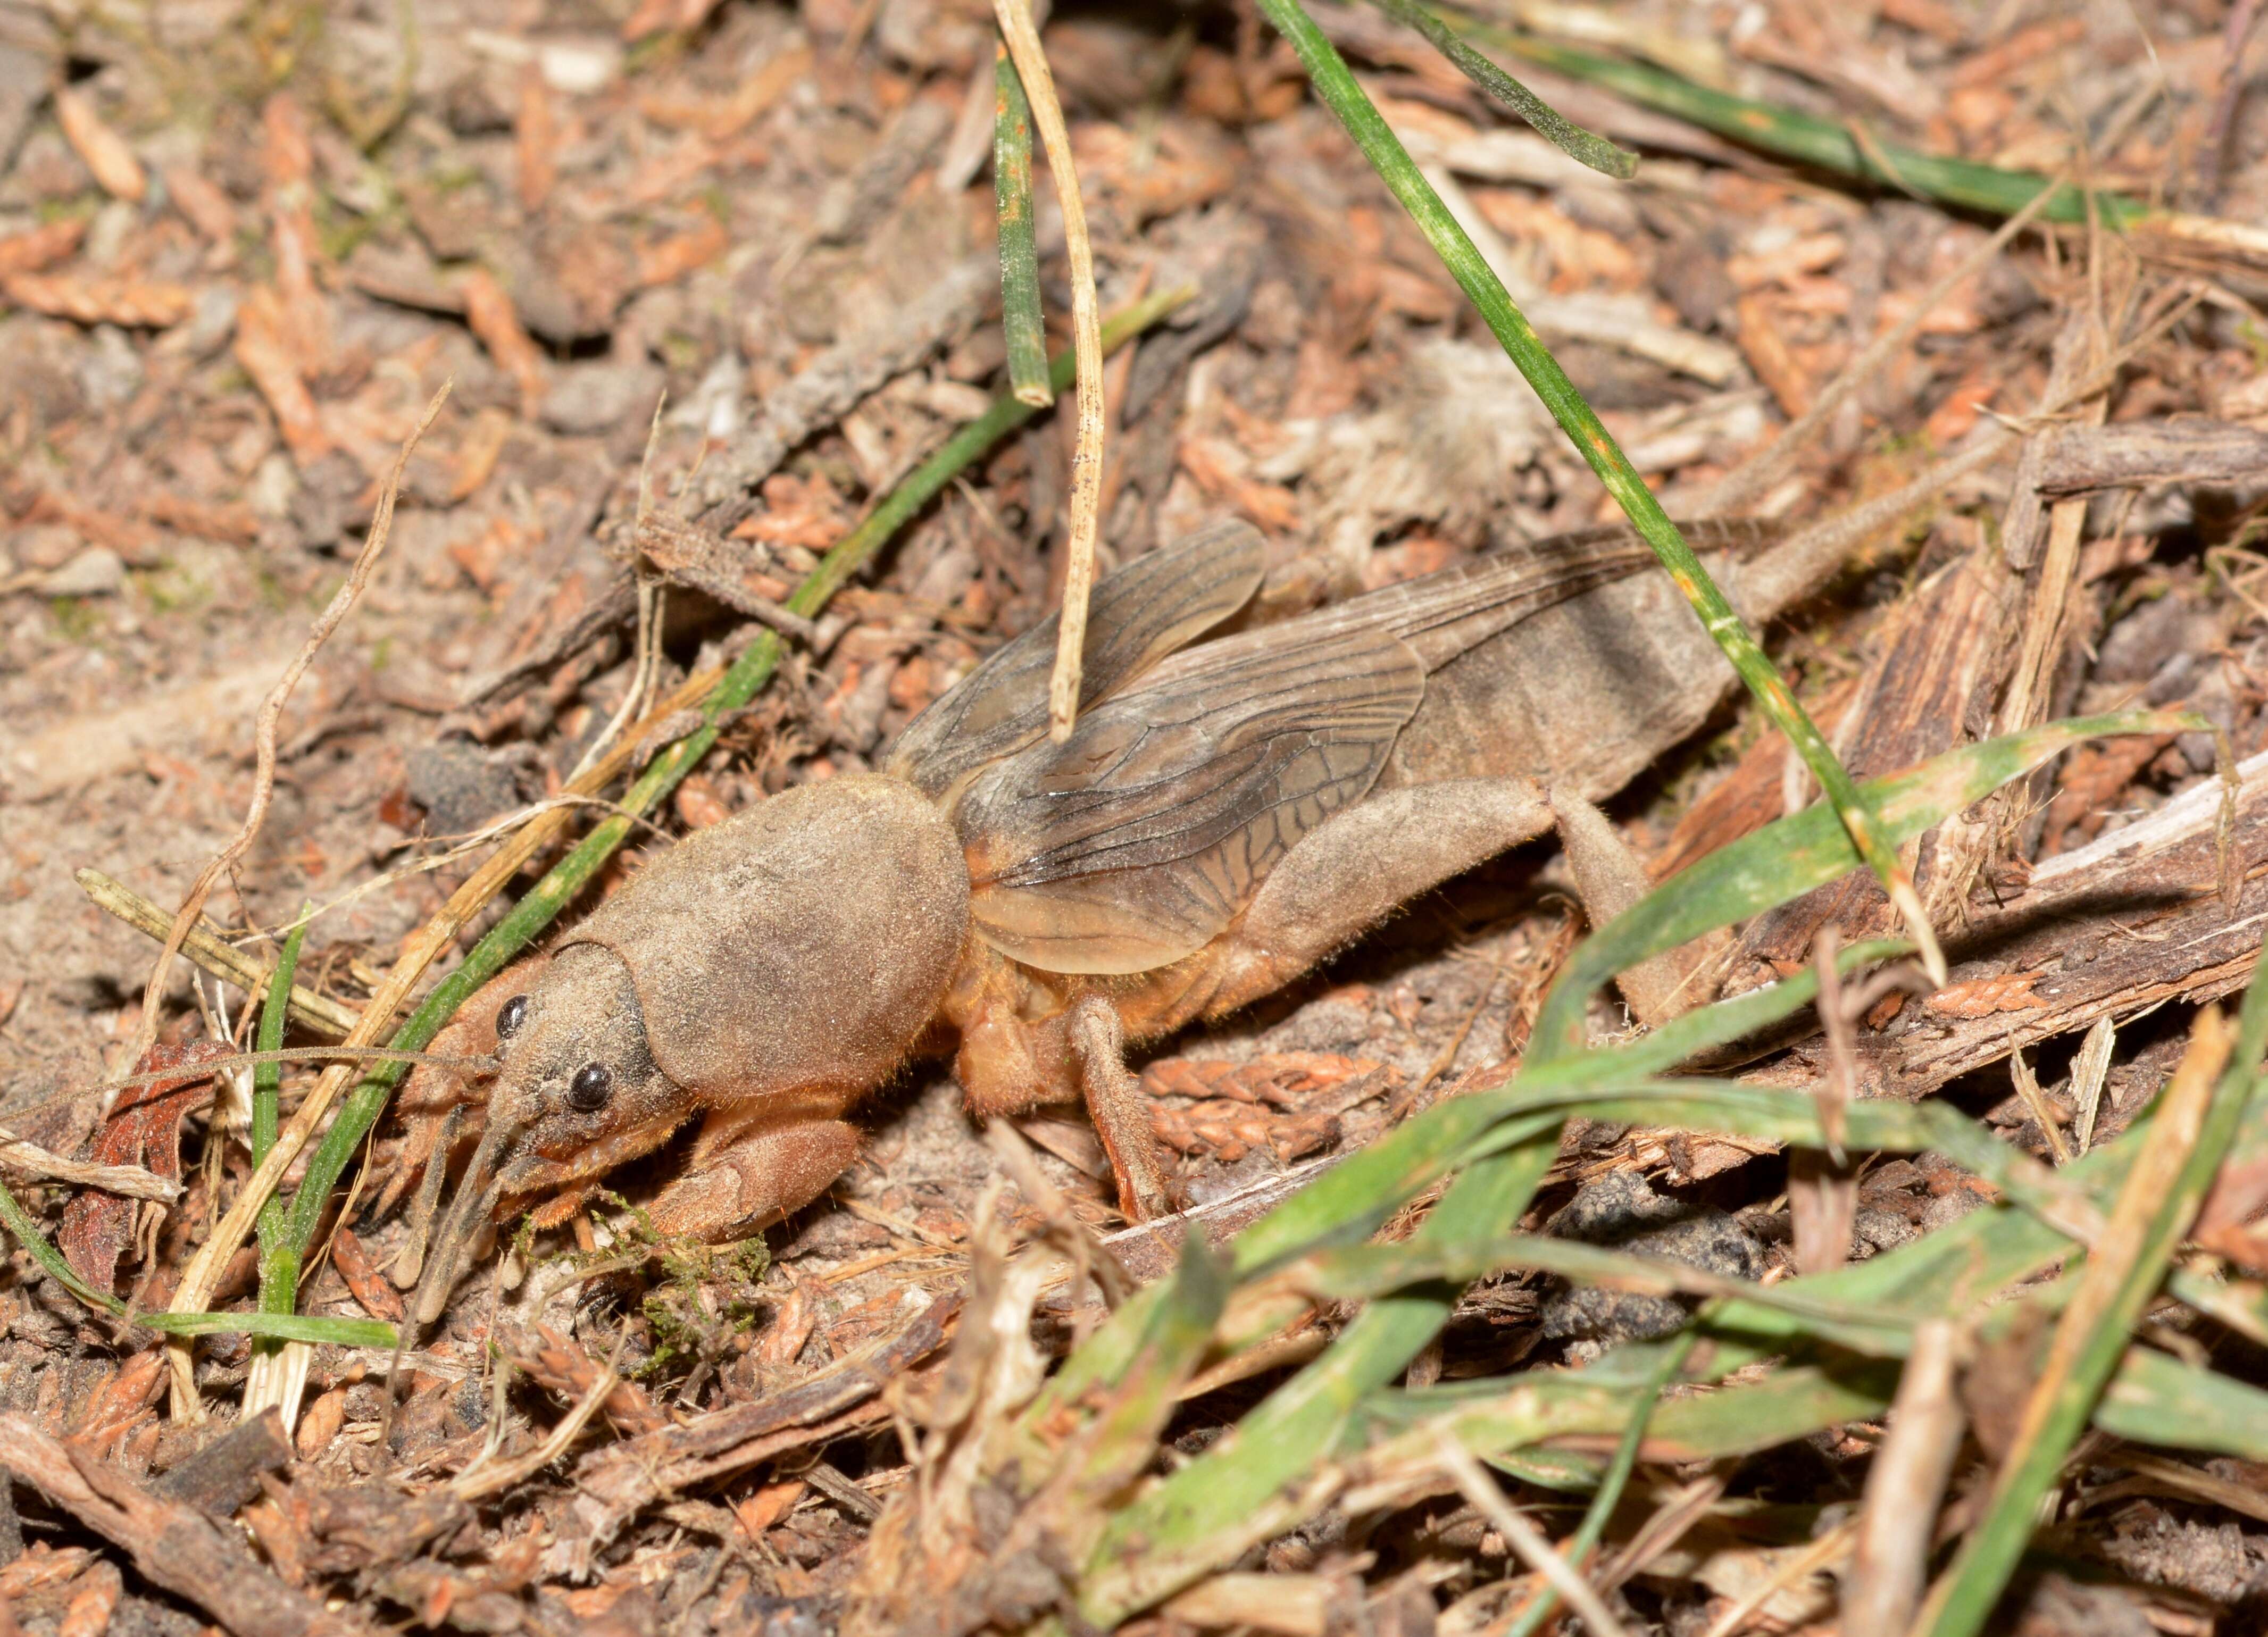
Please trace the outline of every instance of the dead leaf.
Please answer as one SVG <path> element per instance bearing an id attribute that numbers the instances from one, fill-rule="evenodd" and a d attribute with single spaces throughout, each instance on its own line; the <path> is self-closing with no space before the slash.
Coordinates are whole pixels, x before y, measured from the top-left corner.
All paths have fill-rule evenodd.
<path id="1" fill-rule="evenodd" d="M 549 385 L 542 354 L 520 321 L 509 297 L 493 275 L 484 268 L 475 268 L 460 280 L 460 289 L 465 301 L 468 324 L 501 369 L 512 378 L 520 391 L 523 414 L 532 416 Z"/>
<path id="2" fill-rule="evenodd" d="M 305 468 L 334 448 L 303 378 L 288 339 L 290 327 L 281 299 L 272 287 L 261 284 L 250 290 L 239 308 L 234 356 L 262 394 L 277 422 L 279 431 L 296 462 Z"/>
<path id="3" fill-rule="evenodd" d="M 349 1230 L 341 1226 L 332 1240 L 332 1259 L 353 1296 L 372 1317 L 398 1325 L 406 1316 L 401 1296 L 372 1264 L 357 1237 Z"/>
<path id="4" fill-rule="evenodd" d="M 95 1137 L 89 1157 L 101 1164 L 139 1164 L 167 1180 L 180 1179 L 179 1136 L 181 1119 L 211 1097 L 210 1073 L 197 1067 L 232 1054 L 233 1048 L 223 1042 L 198 1041 L 183 1046 L 153 1045 L 137 1067 L 136 1074 L 179 1070 L 158 1080 L 126 1089 Z M 80 1192 L 66 1205 L 57 1238 L 68 1263 L 94 1288 L 107 1294 L 115 1285 L 118 1262 L 129 1241 L 137 1207 L 135 1200 L 91 1189 Z"/>

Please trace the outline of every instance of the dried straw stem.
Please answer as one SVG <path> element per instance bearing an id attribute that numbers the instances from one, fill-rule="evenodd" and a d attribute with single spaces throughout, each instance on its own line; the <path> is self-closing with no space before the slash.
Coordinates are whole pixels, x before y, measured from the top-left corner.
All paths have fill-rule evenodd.
<path id="1" fill-rule="evenodd" d="M 1076 717 L 1101 500 L 1105 422 L 1101 335 L 1092 250 L 1065 121 L 1041 42 L 1026 0 L 995 0 L 995 12 L 1006 48 L 1021 80 L 1048 156 L 1064 218 L 1070 277 L 1076 379 L 1077 435 L 1070 474 L 1068 568 L 1060 616 L 1057 655 L 1049 687 L 1050 737 L 1058 743 L 1068 738 Z"/>

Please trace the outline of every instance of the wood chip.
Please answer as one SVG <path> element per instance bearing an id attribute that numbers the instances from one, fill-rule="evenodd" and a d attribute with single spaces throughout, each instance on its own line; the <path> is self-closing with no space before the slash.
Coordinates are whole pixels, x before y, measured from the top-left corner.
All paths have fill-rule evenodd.
<path id="1" fill-rule="evenodd" d="M 110 278 L 86 279 L 63 275 L 19 273 L 0 279 L 0 291 L 9 301 L 47 315 L 87 325 L 108 324 L 130 328 L 166 328 L 181 322 L 194 308 L 194 293 L 180 284 Z"/>
<path id="2" fill-rule="evenodd" d="M 63 136 L 93 174 L 98 184 L 115 197 L 137 203 L 144 198 L 148 185 L 146 173 L 122 136 L 102 120 L 85 94 L 68 86 L 55 91 L 52 103 Z"/>

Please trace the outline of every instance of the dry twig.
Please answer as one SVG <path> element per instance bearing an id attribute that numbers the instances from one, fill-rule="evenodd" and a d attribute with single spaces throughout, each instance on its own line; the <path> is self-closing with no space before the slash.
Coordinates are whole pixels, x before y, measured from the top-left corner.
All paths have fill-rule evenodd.
<path id="1" fill-rule="evenodd" d="M 1048 155 L 1064 218 L 1071 286 L 1077 396 L 1077 437 L 1070 473 L 1068 562 L 1049 694 L 1050 737 L 1058 743 L 1068 738 L 1076 717 L 1101 500 L 1105 420 L 1101 331 L 1092 251 L 1067 127 L 1036 28 L 1026 0 L 994 0 L 999 29 L 1025 88 Z"/>

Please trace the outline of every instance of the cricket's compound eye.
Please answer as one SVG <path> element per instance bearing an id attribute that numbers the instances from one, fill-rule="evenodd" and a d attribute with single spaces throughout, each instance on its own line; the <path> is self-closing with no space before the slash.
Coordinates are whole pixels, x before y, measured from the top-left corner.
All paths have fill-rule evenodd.
<path id="1" fill-rule="evenodd" d="M 612 1072 L 605 1064 L 594 1061 L 583 1066 L 574 1075 L 568 1090 L 568 1100 L 571 1107 L 581 1112 L 595 1112 L 605 1105 L 611 1092 L 613 1079 Z"/>
<path id="2" fill-rule="evenodd" d="M 524 1024 L 529 1008 L 528 995 L 523 994 L 511 997 L 497 1012 L 495 1027 L 499 1039 L 508 1040 L 519 1032 Z"/>

